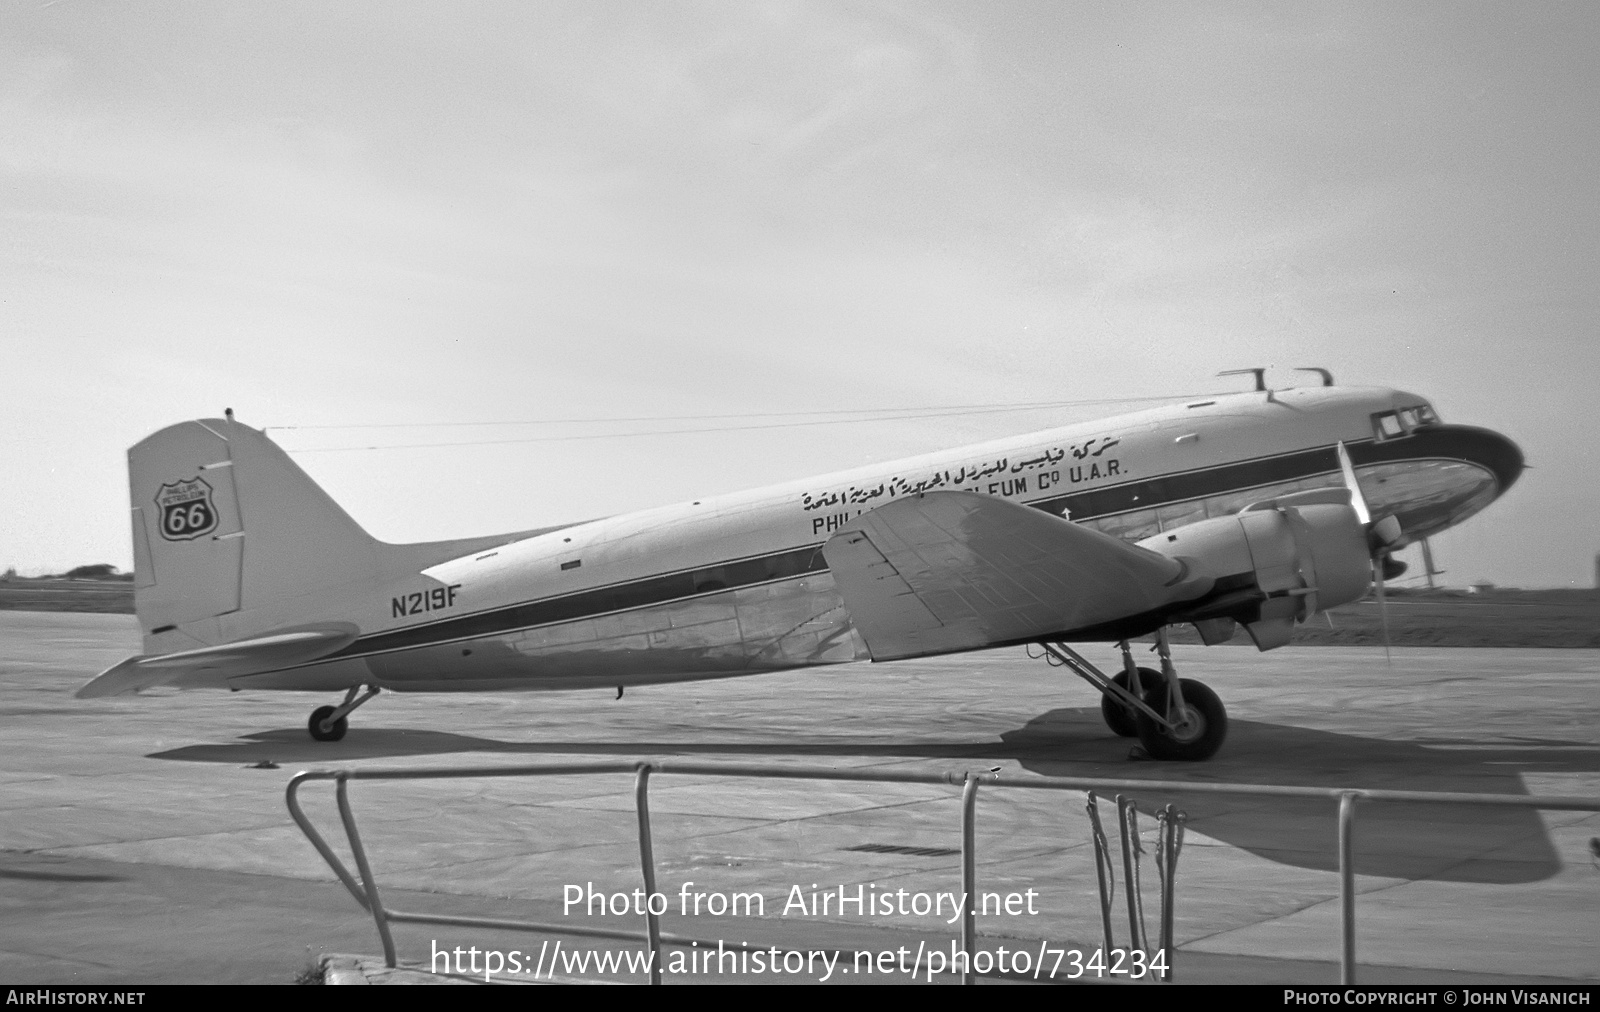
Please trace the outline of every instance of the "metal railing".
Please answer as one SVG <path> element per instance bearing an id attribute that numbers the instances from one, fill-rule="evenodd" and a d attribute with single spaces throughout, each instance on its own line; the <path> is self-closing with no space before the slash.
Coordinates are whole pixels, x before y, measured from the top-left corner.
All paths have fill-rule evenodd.
<path id="1" fill-rule="evenodd" d="M 1247 785 L 1068 777 L 1000 782 L 993 773 L 921 774 L 782 765 L 612 761 L 568 764 L 305 771 L 296 775 L 285 790 L 290 815 L 353 897 L 374 916 L 388 967 L 397 966 L 391 923 L 412 923 L 515 930 L 639 941 L 638 933 L 575 925 L 401 911 L 384 907 L 349 801 L 347 784 L 352 780 L 422 780 L 634 773 L 641 867 L 646 897 L 657 893 L 648 794 L 652 774 L 961 786 L 961 873 L 966 902 L 962 911 L 961 950 L 965 955 L 962 983 L 976 983 L 972 960 L 977 941 L 974 905 L 969 898 L 976 896 L 976 798 L 981 783 L 994 789 L 1076 791 L 1101 795 L 1134 790 L 1162 794 L 1234 796 L 1324 800 L 1336 803 L 1341 937 L 1341 983 L 1356 984 L 1354 829 L 1358 801 L 1427 805 L 1448 804 L 1545 810 L 1600 812 L 1600 798 Z M 360 878 L 359 884 L 304 813 L 297 795 L 302 784 L 314 780 L 334 780 L 338 810 Z M 1156 861 L 1163 877 L 1162 943 L 1171 946 L 1172 903 L 1178 839 L 1172 832 L 1178 816 L 1168 805 Z M 661 945 L 715 945 L 709 940 L 661 932 L 659 917 L 647 905 L 644 940 L 651 948 L 651 984 L 661 984 Z M 1136 895 L 1128 896 L 1135 943 L 1140 941 L 1142 914 L 1135 909 Z M 1104 876 L 1100 877 L 1106 941 L 1110 946 L 1110 922 Z M 1126 803 L 1117 798 L 1125 858 L 1128 845 Z M 1136 865 L 1127 864 L 1129 892 L 1138 891 Z M 1098 866 L 1103 838 L 1095 839 Z M 1098 836 L 1100 820 L 1090 812 Z"/>

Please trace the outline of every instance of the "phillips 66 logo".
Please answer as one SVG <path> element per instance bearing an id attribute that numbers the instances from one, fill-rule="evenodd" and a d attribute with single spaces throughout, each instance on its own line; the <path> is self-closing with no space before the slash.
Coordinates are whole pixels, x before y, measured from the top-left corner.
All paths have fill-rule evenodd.
<path id="1" fill-rule="evenodd" d="M 218 524 L 218 515 L 212 499 L 213 488 L 203 479 L 197 477 L 161 486 L 154 500 L 160 509 L 160 525 L 162 537 L 170 541 L 193 540 L 214 530 Z"/>

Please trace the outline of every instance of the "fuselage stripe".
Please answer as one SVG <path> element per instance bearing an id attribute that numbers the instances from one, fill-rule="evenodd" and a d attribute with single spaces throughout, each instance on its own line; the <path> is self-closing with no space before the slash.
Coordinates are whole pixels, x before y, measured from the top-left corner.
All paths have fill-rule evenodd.
<path id="1" fill-rule="evenodd" d="M 724 590 L 789 579 L 828 569 L 818 544 L 771 554 L 671 573 L 482 612 L 360 638 L 324 660 L 330 660 L 498 634 L 660 604 Z"/>
<path id="2" fill-rule="evenodd" d="M 828 571 L 819 543 L 793 549 L 685 570 L 365 636 L 320 661 L 329 661 L 496 635 L 650 606 Z M 1080 521 L 1332 473 L 1338 469 L 1335 447 L 1323 447 L 1164 475 L 1070 495 L 1032 501 L 1027 505 L 1060 515 L 1065 508 L 1071 520 Z M 1452 457 L 1446 452 L 1414 453 L 1421 446 L 1408 440 L 1379 444 L 1368 441 L 1347 444 L 1355 464 Z"/>

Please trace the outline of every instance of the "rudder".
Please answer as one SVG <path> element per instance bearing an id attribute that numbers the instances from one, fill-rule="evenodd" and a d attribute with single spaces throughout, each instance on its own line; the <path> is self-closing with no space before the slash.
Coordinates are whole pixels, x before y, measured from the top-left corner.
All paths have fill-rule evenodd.
<path id="1" fill-rule="evenodd" d="M 314 604 L 342 586 L 373 584 L 379 577 L 380 543 L 371 537 L 265 434 L 228 418 L 185 422 L 157 431 L 128 450 L 135 570 L 135 604 L 148 653 L 164 653 L 199 645 L 214 645 L 318 616 Z"/>

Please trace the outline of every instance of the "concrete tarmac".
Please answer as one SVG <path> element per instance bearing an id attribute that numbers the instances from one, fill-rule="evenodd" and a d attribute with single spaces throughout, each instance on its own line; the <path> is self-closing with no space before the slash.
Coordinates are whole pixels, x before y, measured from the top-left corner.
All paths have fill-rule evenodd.
<path id="1" fill-rule="evenodd" d="M 1600 650 L 1396 649 L 1392 668 L 1377 648 L 1176 647 L 1179 670 L 1214 687 L 1230 710 L 1230 739 L 1213 761 L 1191 765 L 1140 761 L 1101 723 L 1097 696 L 1083 683 L 1014 649 L 884 665 L 852 665 L 738 679 L 611 692 L 381 696 L 356 713 L 342 743 L 314 743 L 303 729 L 311 708 L 336 700 L 305 694 L 152 691 L 136 697 L 77 701 L 70 694 L 90 676 L 139 648 L 132 616 L 0 611 L 0 981 L 19 983 L 288 982 L 321 952 L 378 953 L 376 930 L 287 816 L 282 789 L 298 769 L 483 765 L 605 759 L 683 758 L 950 773 L 999 767 L 1001 783 L 1065 776 L 1600 797 Z M 800 913 L 788 900 L 863 887 L 892 895 L 959 891 L 959 788 L 663 776 L 651 788 L 659 888 L 670 900 L 666 929 L 710 939 L 804 949 L 949 947 L 958 926 L 913 911 Z M 1600 979 L 1600 817 L 1583 813 L 1370 805 L 1358 813 L 1358 951 L 1361 982 L 1539 982 Z M 566 886 L 630 893 L 640 885 L 630 776 L 353 784 L 351 799 L 391 906 L 632 928 L 642 919 L 562 909 Z M 1170 799 L 1187 812 L 1189 833 L 1178 867 L 1174 966 L 1180 982 L 1336 983 L 1339 939 L 1333 806 L 1132 792 L 1147 812 Z M 1101 944 L 1097 888 L 1082 794 L 982 789 L 978 809 L 979 890 L 1034 898 L 978 920 L 988 949 L 1092 951 Z M 401 959 L 425 964 L 438 947 L 540 951 L 544 938 L 437 926 L 399 929 Z M 682 895 L 760 893 L 765 916 L 680 915 Z M 1153 937 L 1158 911 L 1152 819 L 1144 818 L 1144 904 Z M 823 975 L 733 972 L 668 975 L 668 980 L 798 982 Z M 308 809 L 333 839 L 339 837 L 329 784 L 307 787 Z M 830 982 L 905 982 L 906 974 L 844 968 Z M 567 951 L 632 947 L 565 936 Z M 1125 945 L 1129 927 L 1118 881 L 1116 939 Z M 1093 647 L 1090 658 L 1114 665 L 1113 650 Z"/>

